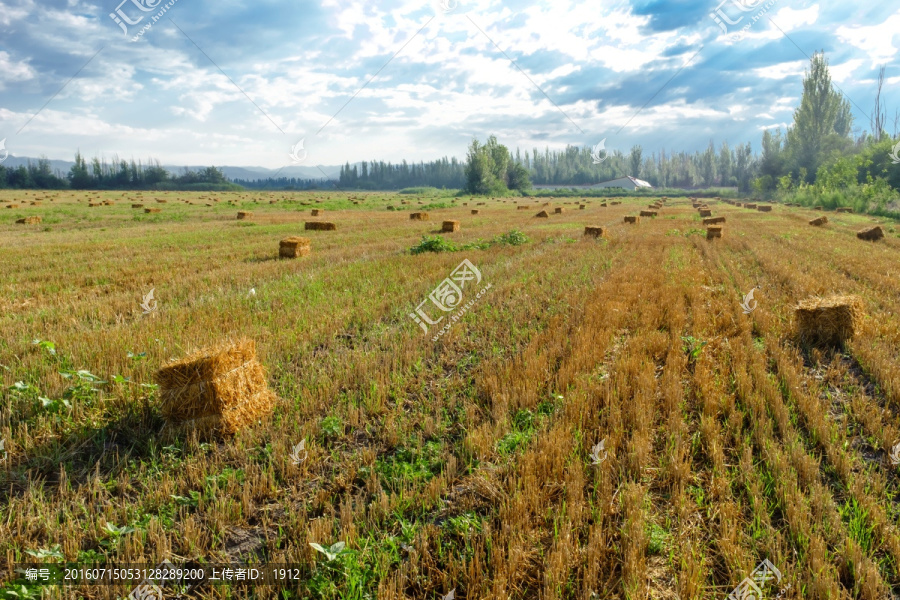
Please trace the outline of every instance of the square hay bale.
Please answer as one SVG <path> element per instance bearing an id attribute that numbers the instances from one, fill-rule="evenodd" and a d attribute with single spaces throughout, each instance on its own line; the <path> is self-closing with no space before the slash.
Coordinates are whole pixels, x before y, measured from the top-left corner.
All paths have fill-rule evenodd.
<path id="1" fill-rule="evenodd" d="M 543 210 L 541 211 L 534 216 L 537 218 L 549 218 L 549 213 L 546 212 L 548 211 Z"/>
<path id="2" fill-rule="evenodd" d="M 336 224 L 331 222 L 321 222 L 309 221 L 305 223 L 305 230 L 315 230 L 332 231 L 337 229 Z"/>
<path id="3" fill-rule="evenodd" d="M 608 207 L 608 203 L 605 202 L 600 204 L 601 207 Z"/>
<path id="4" fill-rule="evenodd" d="M 850 207 L 840 207 L 836 209 L 836 212 L 843 213 L 853 213 L 853 209 Z"/>
<path id="5" fill-rule="evenodd" d="M 135 203 L 136 204 L 132 204 L 131 207 L 133 209 L 140 209 L 144 207 L 144 205 L 143 204 Z"/>
<path id="6" fill-rule="evenodd" d="M 13 203 L 6 206 L 7 209 L 10 209 L 19 208 L 19 204 L 17 204 Z"/>
<path id="7" fill-rule="evenodd" d="M 42 201 L 33 201 L 29 204 L 32 206 L 40 206 L 42 205 Z"/>
<path id="8" fill-rule="evenodd" d="M 824 209 L 823 208 L 822 206 L 814 206 L 813 209 L 814 210 L 820 211 Z"/>
<path id="9" fill-rule="evenodd" d="M 632 224 L 636 224 L 640 223 L 640 217 L 638 216 L 625 216 L 624 218 L 624 222 L 627 223 Z"/>
<path id="10" fill-rule="evenodd" d="M 726 218 L 722 216 L 718 217 L 714 217 L 708 218 L 703 219 L 703 224 L 704 226 L 717 224 L 726 222 Z"/>
<path id="11" fill-rule="evenodd" d="M 146 213 L 160 213 L 161 211 L 161 209 L 157 208 L 145 208 L 144 211 Z"/>
<path id="12" fill-rule="evenodd" d="M 242 220 L 247 219 L 251 217 L 253 213 L 249 211 L 239 211 L 237 214 L 237 218 L 238 220 Z"/>
<path id="13" fill-rule="evenodd" d="M 279 258 L 295 258 L 309 255 L 311 251 L 311 243 L 309 239 L 295 236 L 291 236 L 280 241 L 279 248 Z"/>
<path id="14" fill-rule="evenodd" d="M 864 229 L 856 233 L 857 238 L 863 240 L 872 241 L 876 241 L 884 237 L 884 233 L 881 227 L 876 225 L 872 227 Z"/>
<path id="15" fill-rule="evenodd" d="M 410 220 L 416 220 L 425 221 L 429 220 L 429 216 L 427 212 L 416 212 L 410 214 Z"/>
<path id="16" fill-rule="evenodd" d="M 717 226 L 711 226 L 707 228 L 707 240 L 718 238 L 723 238 L 723 227 Z"/>
<path id="17" fill-rule="evenodd" d="M 527 206 L 516 206 L 517 210 L 530 210 L 531 207 Z"/>
<path id="18" fill-rule="evenodd" d="M 460 230 L 460 221 L 456 220 L 448 220 L 442 222 L 442 227 L 441 232 L 448 232 L 452 233 Z"/>
<path id="19" fill-rule="evenodd" d="M 477 215 L 481 212 L 477 209 L 471 209 L 470 213 L 473 215 Z"/>
<path id="20" fill-rule="evenodd" d="M 655 211 L 651 211 L 643 210 L 641 211 L 640 212 L 640 216 L 643 217 L 655 217 L 659 214 Z"/>
<path id="21" fill-rule="evenodd" d="M 864 305 L 860 297 L 848 295 L 834 295 L 827 297 L 812 297 L 799 302 L 795 310 L 797 333 L 801 343 L 806 343 L 817 346 L 823 345 L 830 346 L 837 346 L 850 339 L 855 335 L 861 325 L 864 314 Z"/>
<path id="22" fill-rule="evenodd" d="M 554 209 L 554 213 L 557 214 L 563 214 L 565 209 L 562 207 L 557 207 Z"/>
<path id="23" fill-rule="evenodd" d="M 616 205 L 621 205 L 622 203 L 621 201 L 617 201 L 615 202 L 611 202 L 611 205 L 615 206 Z"/>
<path id="24" fill-rule="evenodd" d="M 829 221 L 828 220 L 827 216 L 822 216 L 820 217 L 809 221 L 809 224 L 815 226 L 820 226 L 825 224 Z"/>
<path id="25" fill-rule="evenodd" d="M 35 224 L 39 224 L 43 221 L 41 216 L 32 216 L 20 219 L 15 222 L 18 224 L 27 224 L 31 225 Z"/>
<path id="26" fill-rule="evenodd" d="M 579 210 L 584 210 L 586 207 L 586 205 L 582 204 L 580 205 L 579 206 Z"/>
<path id="27" fill-rule="evenodd" d="M 707 209 L 701 209 L 699 212 L 700 217 L 710 217 L 713 215 L 712 214 L 711 210 Z"/>
<path id="28" fill-rule="evenodd" d="M 272 411 L 277 396 L 268 388 L 264 367 L 256 360 L 255 342 L 246 338 L 214 347 L 199 350 L 164 366 L 155 373 L 154 378 L 159 386 L 160 409 L 170 428 L 185 432 L 194 430 L 204 434 L 214 433 L 233 434 Z"/>
<path id="29" fill-rule="evenodd" d="M 311 216 L 319 216 L 323 214 L 324 213 L 324 209 L 311 209 Z"/>
<path id="30" fill-rule="evenodd" d="M 586 226 L 584 230 L 584 236 L 601 237 L 605 237 L 605 231 L 603 227 L 599 226 Z"/>
<path id="31" fill-rule="evenodd" d="M 756 209 L 760 212 L 771 212 L 772 210 L 772 206 L 770 205 L 758 205 Z"/>
<path id="32" fill-rule="evenodd" d="M 756 210 L 754 209 L 757 209 L 757 204 L 753 203 L 748 203 L 744 205 L 744 208 Z"/>
<path id="33" fill-rule="evenodd" d="M 159 203 L 167 203 L 167 200 L 163 199 L 156 199 L 156 202 Z"/>

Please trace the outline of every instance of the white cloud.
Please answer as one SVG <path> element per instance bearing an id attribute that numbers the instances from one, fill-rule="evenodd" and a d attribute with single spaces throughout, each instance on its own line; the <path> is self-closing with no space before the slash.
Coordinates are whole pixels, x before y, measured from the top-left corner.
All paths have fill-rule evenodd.
<path id="1" fill-rule="evenodd" d="M 896 56 L 898 49 L 893 42 L 894 37 L 900 29 L 900 12 L 897 12 L 882 22 L 874 25 L 866 26 L 859 25 L 838 27 L 836 34 L 841 42 L 848 43 L 864 51 L 868 56 L 873 67 L 892 60 Z"/>

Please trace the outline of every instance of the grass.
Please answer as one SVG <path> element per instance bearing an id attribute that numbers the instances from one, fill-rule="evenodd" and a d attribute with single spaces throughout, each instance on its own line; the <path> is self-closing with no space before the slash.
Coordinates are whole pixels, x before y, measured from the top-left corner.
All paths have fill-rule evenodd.
<path id="1" fill-rule="evenodd" d="M 455 587 L 457 598 L 723 598 L 766 557 L 782 572 L 788 598 L 883 598 L 900 586 L 900 540 L 896 528 L 900 473 L 887 454 L 900 439 L 900 315 L 899 238 L 864 244 L 854 237 L 869 216 L 845 214 L 825 232 L 805 225 L 812 210 L 786 207 L 767 214 L 717 204 L 730 235 L 708 243 L 687 200 L 670 193 L 664 219 L 626 228 L 621 218 L 648 203 L 643 195 L 603 209 L 595 199 L 544 220 L 490 198 L 477 217 L 440 194 L 419 190 L 404 195 L 368 192 L 31 193 L 0 191 L 0 201 L 22 196 L 44 199 L 44 205 L 0 212 L 0 440 L 0 545 L 5 557 L 0 598 L 41 598 L 39 587 L 13 571 L 14 563 L 176 564 L 251 561 L 294 566 L 300 576 L 291 583 L 249 587 L 204 584 L 187 592 L 188 598 L 438 599 Z M 275 411 L 228 439 L 165 438 L 153 374 L 165 361 L 232 336 L 253 337 L 278 401 Z M 802 297 L 834 291 L 861 295 L 868 315 L 858 336 L 841 351 L 798 348 L 792 340 L 793 307 Z M 427 300 L 465 257 L 483 274 L 479 288 L 463 287 L 464 303 L 489 282 L 492 288 L 435 343 L 431 338 L 450 317 Z M 45 589 L 43 597 L 123 598 L 134 585 Z M 312 238 L 312 253 L 300 260 L 277 260 L 278 241 L 291 234 Z M 434 220 L 461 219 L 460 232 L 434 236 L 433 223 L 409 221 L 406 210 L 427 204 Z M 325 209 L 337 232 L 302 231 L 311 207 Z M 136 219 L 131 201 L 154 205 L 156 197 L 168 199 L 161 214 Z M 425 333 L 409 315 L 423 302 L 434 324 Z M 50 231 L 13 222 L 34 213 L 54 221 Z M 758 309 L 745 316 L 739 302 L 758 283 Z M 579 235 L 588 224 L 609 227 L 602 244 Z M 153 287 L 159 308 L 144 316 L 140 300 Z M 592 465 L 591 448 L 603 439 L 607 459 Z M 302 439 L 309 455 L 297 466 L 289 456 Z M 114 206 L 87 208 L 87 198 L 117 200 Z M 253 222 L 238 223 L 234 213 L 252 209 Z"/>

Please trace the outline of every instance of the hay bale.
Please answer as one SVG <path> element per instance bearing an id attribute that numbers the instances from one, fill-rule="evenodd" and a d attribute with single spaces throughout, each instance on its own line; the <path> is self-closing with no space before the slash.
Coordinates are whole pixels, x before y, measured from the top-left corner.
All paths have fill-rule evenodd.
<path id="1" fill-rule="evenodd" d="M 291 236 L 280 241 L 279 248 L 279 258 L 295 258 L 309 255 L 311 251 L 311 243 L 309 239 L 295 236 Z"/>
<path id="2" fill-rule="evenodd" d="M 441 231 L 444 232 L 450 232 L 450 233 L 454 232 L 459 231 L 460 227 L 460 221 L 454 220 L 449 220 L 447 221 L 443 221 Z"/>
<path id="3" fill-rule="evenodd" d="M 145 208 L 144 211 L 146 213 L 160 213 L 161 211 L 161 209 L 157 208 Z"/>
<path id="4" fill-rule="evenodd" d="M 700 217 L 710 217 L 713 215 L 712 214 L 711 210 L 707 209 L 705 210 L 700 210 L 699 213 Z"/>
<path id="5" fill-rule="evenodd" d="M 814 205 L 813 210 L 822 211 L 823 209 L 823 207 L 821 206 L 815 206 Z"/>
<path id="6" fill-rule="evenodd" d="M 872 241 L 876 241 L 884 237 L 884 233 L 881 227 L 876 225 L 872 227 L 864 229 L 856 233 L 857 238 L 863 240 Z"/>
<path id="7" fill-rule="evenodd" d="M 586 205 L 582 204 L 580 205 L 579 206 L 579 210 L 584 210 L 586 207 Z"/>
<path id="8" fill-rule="evenodd" d="M 541 211 L 534 216 L 537 218 L 549 218 L 549 213 L 546 212 L 548 211 L 543 210 Z"/>
<path id="9" fill-rule="evenodd" d="M 655 217 L 659 214 L 655 211 L 640 210 L 640 216 L 643 217 Z"/>
<path id="10" fill-rule="evenodd" d="M 828 220 L 827 216 L 822 216 L 820 217 L 809 221 L 809 224 L 815 226 L 820 226 L 825 224 L 829 221 Z"/>
<path id="11" fill-rule="evenodd" d="M 337 229 L 336 224 L 329 222 L 317 222 L 309 221 L 305 223 L 305 230 L 317 230 L 332 231 Z"/>
<path id="12" fill-rule="evenodd" d="M 237 218 L 238 220 L 242 220 L 247 219 L 251 217 L 253 213 L 249 211 L 239 211 L 237 214 Z"/>
<path id="13" fill-rule="evenodd" d="M 770 205 L 758 205 L 756 209 L 760 212 L 771 212 L 772 210 L 772 206 Z"/>
<path id="14" fill-rule="evenodd" d="M 563 214 L 565 209 L 562 207 L 557 207 L 554 209 L 554 213 L 557 214 Z"/>
<path id="15" fill-rule="evenodd" d="M 608 205 L 609 204 L 605 203 L 605 202 L 600 204 L 601 207 L 607 207 Z"/>
<path id="16" fill-rule="evenodd" d="M 605 231 L 603 227 L 597 226 L 586 226 L 584 230 L 584 236 L 601 237 L 605 237 Z"/>
<path id="17" fill-rule="evenodd" d="M 311 209 L 311 216 L 319 216 L 324 213 L 324 209 Z"/>
<path id="18" fill-rule="evenodd" d="M 726 222 L 726 218 L 722 216 L 718 217 L 715 217 L 703 219 L 703 224 L 704 226 L 717 224 Z"/>
<path id="19" fill-rule="evenodd" d="M 797 333 L 801 343 L 816 345 L 836 346 L 853 337 L 861 325 L 864 314 L 864 304 L 858 296 L 833 295 L 828 297 L 812 297 L 800 302 L 795 309 L 795 314 Z"/>
<path id="20" fill-rule="evenodd" d="M 612 207 L 613 206 L 617 205 L 621 205 L 622 203 L 621 201 L 617 201 L 615 202 L 611 202 Z"/>
<path id="21" fill-rule="evenodd" d="M 163 199 L 156 199 L 156 202 L 159 203 L 167 203 L 167 200 Z"/>
<path id="22" fill-rule="evenodd" d="M 531 207 L 527 206 L 516 206 L 517 210 L 530 210 Z"/>
<path id="23" fill-rule="evenodd" d="M 20 219 L 15 222 L 18 224 L 29 224 L 27 225 L 39 224 L 43 221 L 41 216 L 32 216 Z"/>
<path id="24" fill-rule="evenodd" d="M 626 223 L 633 224 L 637 224 L 641 221 L 639 216 L 625 216 L 624 218 L 624 222 Z"/>
<path id="25" fill-rule="evenodd" d="M 757 204 L 753 203 L 746 203 L 745 205 L 744 203 L 744 208 L 756 210 L 754 209 L 757 209 Z"/>
<path id="26" fill-rule="evenodd" d="M 143 204 L 135 203 L 136 204 L 132 204 L 131 207 L 133 209 L 140 209 L 144 207 L 144 205 Z"/>
<path id="27" fill-rule="evenodd" d="M 841 213 L 853 213 L 853 209 L 850 207 L 840 207 L 836 209 L 836 212 Z"/>
<path id="28" fill-rule="evenodd" d="M 470 213 L 473 215 L 478 215 L 480 211 L 477 209 L 471 209 Z"/>
<path id="29" fill-rule="evenodd" d="M 410 214 L 410 220 L 416 220 L 425 221 L 429 220 L 429 216 L 427 212 L 416 212 Z"/>
<path id="30" fill-rule="evenodd" d="M 711 226 L 707 228 L 707 240 L 718 238 L 723 238 L 723 227 L 717 226 Z"/>
<path id="31" fill-rule="evenodd" d="M 256 421 L 272 410 L 277 396 L 268 388 L 264 367 L 256 360 L 255 342 L 246 338 L 215 347 L 199 350 L 164 366 L 155 373 L 154 378 L 159 386 L 160 410 L 169 427 L 181 431 L 195 430 L 203 434 L 213 433 L 232 434 Z"/>
<path id="32" fill-rule="evenodd" d="M 19 204 L 10 204 L 5 207 L 8 209 L 12 209 L 19 208 Z"/>

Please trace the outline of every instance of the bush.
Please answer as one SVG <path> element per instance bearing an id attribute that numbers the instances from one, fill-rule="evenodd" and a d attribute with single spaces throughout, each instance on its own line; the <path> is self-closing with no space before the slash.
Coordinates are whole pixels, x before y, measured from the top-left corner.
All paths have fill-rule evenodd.
<path id="1" fill-rule="evenodd" d="M 452 242 L 442 237 L 438 236 L 430 237 L 424 235 L 422 241 L 416 246 L 410 249 L 411 254 L 416 255 L 426 252 L 433 252 L 437 253 L 444 252 L 454 252 L 459 250 L 458 246 Z"/>

